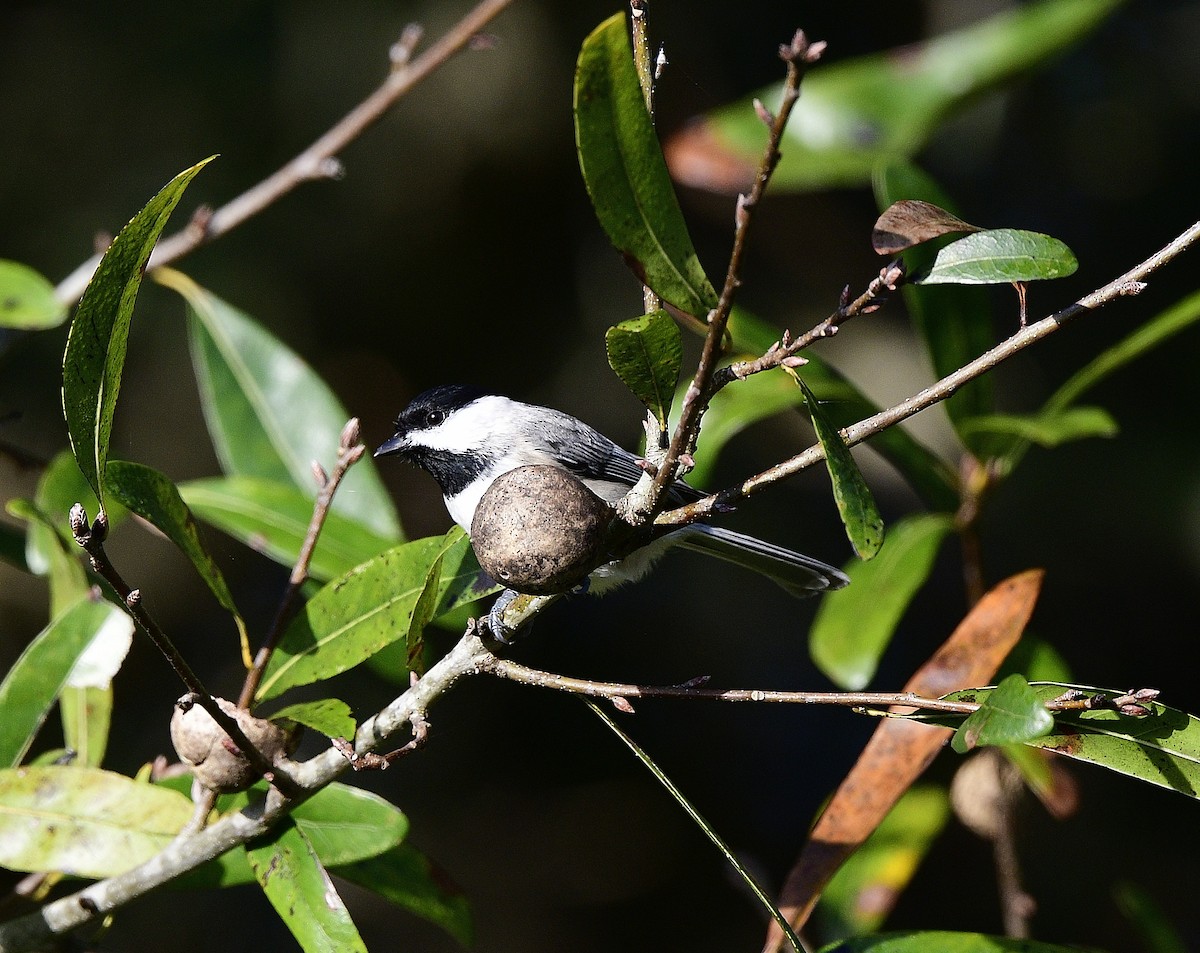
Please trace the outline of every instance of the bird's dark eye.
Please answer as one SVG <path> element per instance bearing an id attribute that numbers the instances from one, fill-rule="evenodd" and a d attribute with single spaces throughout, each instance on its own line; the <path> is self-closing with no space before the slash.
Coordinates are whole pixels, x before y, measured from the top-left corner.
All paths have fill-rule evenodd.
<path id="1" fill-rule="evenodd" d="M 439 409 L 428 410 L 425 416 L 425 425 L 429 427 L 434 427 L 443 423 L 446 418 L 446 411 Z"/>

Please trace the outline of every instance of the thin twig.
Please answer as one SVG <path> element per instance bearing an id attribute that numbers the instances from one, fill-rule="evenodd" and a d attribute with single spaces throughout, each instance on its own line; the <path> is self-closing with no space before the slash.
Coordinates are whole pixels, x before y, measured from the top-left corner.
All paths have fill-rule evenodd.
<path id="1" fill-rule="evenodd" d="M 292 570 L 286 587 L 269 629 L 250 669 L 247 673 L 238 701 L 238 708 L 249 709 L 272 654 L 283 632 L 285 623 L 291 614 L 295 599 L 308 576 L 311 560 L 336 492 L 349 468 L 361 459 L 365 451 L 364 445 L 359 442 L 360 432 L 358 418 L 352 418 L 342 430 L 337 451 L 337 459 L 331 475 L 317 468 L 320 486 L 306 535 Z"/>
<path id="2" fill-rule="evenodd" d="M 645 495 L 624 507 L 626 516 L 635 523 L 654 512 L 667 489 L 679 474 L 679 465 L 694 449 L 701 419 L 711 396 L 711 383 L 721 356 L 725 334 L 737 289 L 741 283 L 741 268 L 754 211 L 760 202 L 780 157 L 779 146 L 790 115 L 799 95 L 800 83 L 806 68 L 819 57 L 824 48 L 824 42 L 810 44 L 802 31 L 797 31 L 791 43 L 780 48 L 780 55 L 788 67 L 779 112 L 771 118 L 768 138 L 750 194 L 739 197 L 735 216 L 735 234 L 725 278 L 717 305 L 708 316 L 708 330 L 695 374 L 682 403 L 679 420 L 666 453 Z"/>
<path id="3" fill-rule="evenodd" d="M 630 0 L 632 42 L 635 66 L 650 122 L 654 125 L 654 69 L 651 57 L 649 35 L 649 0 Z M 644 313 L 649 314 L 662 308 L 662 301 L 649 286 L 643 284 L 643 305 Z"/>
<path id="4" fill-rule="evenodd" d="M 798 366 L 804 362 L 796 357 L 797 353 L 820 340 L 833 336 L 850 318 L 878 310 L 886 300 L 885 292 L 893 292 L 904 275 L 899 262 L 893 262 L 883 268 L 877 277 L 870 282 L 866 290 L 851 302 L 848 297 L 848 286 L 843 292 L 843 301 L 835 311 L 808 331 L 793 340 L 785 330 L 782 338 L 757 359 L 739 362 L 722 367 L 714 374 L 711 389 L 713 393 L 735 380 L 743 380 L 752 375 L 781 366 Z"/>
<path id="5" fill-rule="evenodd" d="M 965 384 L 998 366 L 1029 346 L 1057 331 L 1070 320 L 1085 312 L 1093 311 L 1121 297 L 1140 293 L 1145 287 L 1143 279 L 1200 241 L 1200 222 L 1197 222 L 1153 255 L 1121 276 L 1053 315 L 1020 329 L 1008 339 L 919 393 L 881 412 L 847 427 L 840 432 L 847 445 L 853 446 L 947 398 Z M 664 525 L 681 525 L 703 519 L 822 460 L 825 454 L 818 444 L 787 460 L 739 483 L 688 505 L 660 513 L 655 522 Z"/>
<path id="6" fill-rule="evenodd" d="M 708 677 L 700 677 L 679 685 L 659 686 L 608 682 L 577 678 L 536 669 L 493 655 L 485 660 L 481 669 L 485 673 L 523 684 L 591 697 L 615 700 L 624 708 L 630 698 L 669 698 L 744 703 L 764 703 L 837 706 L 879 712 L 899 707 L 925 711 L 967 715 L 979 710 L 980 703 L 933 698 L 910 692 L 819 692 L 752 689 L 712 689 L 703 687 Z M 1159 696 L 1155 689 L 1139 689 L 1115 696 L 1106 693 L 1088 694 L 1070 691 L 1045 703 L 1047 711 L 1065 713 L 1094 710 L 1115 710 L 1134 716 L 1150 714 L 1148 703 Z"/>
<path id="7" fill-rule="evenodd" d="M 215 211 L 203 210 L 182 230 L 162 240 L 155 249 L 147 266 L 147 270 L 176 261 L 200 246 L 222 235 L 272 204 L 304 182 L 340 176 L 341 166 L 336 157 L 346 146 L 383 117 L 393 104 L 470 43 L 483 27 L 511 4 L 514 0 L 482 0 L 417 59 L 408 59 L 420 34 L 410 27 L 393 50 L 391 72 L 381 85 L 311 145 L 270 176 Z M 101 256 L 96 254 L 59 283 L 55 292 L 61 303 L 72 304 L 78 301 L 95 271 Z"/>
<path id="8" fill-rule="evenodd" d="M 262 754 L 246 736 L 234 718 L 224 711 L 144 605 L 140 590 L 130 587 L 109 559 L 104 547 L 108 524 L 102 511 L 90 526 L 84 507 L 76 502 L 70 512 L 69 520 L 74 538 L 89 557 L 93 570 L 111 586 L 126 608 L 137 627 L 153 642 L 197 701 L 226 733 L 255 769 L 287 794 L 294 790 L 294 784 L 287 774 Z"/>

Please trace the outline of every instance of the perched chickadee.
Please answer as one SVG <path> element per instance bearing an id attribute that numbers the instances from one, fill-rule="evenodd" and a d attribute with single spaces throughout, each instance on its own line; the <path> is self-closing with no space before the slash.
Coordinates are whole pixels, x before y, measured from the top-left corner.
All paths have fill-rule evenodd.
<path id="1" fill-rule="evenodd" d="M 476 507 L 492 482 L 504 473 L 526 465 L 550 465 L 570 472 L 602 499 L 612 503 L 624 496 L 643 474 L 638 458 L 573 416 L 545 407 L 524 403 L 465 385 L 442 385 L 418 395 L 396 418 L 394 435 L 375 451 L 375 457 L 395 454 L 423 468 L 440 484 L 449 515 L 469 533 Z M 676 546 L 703 552 L 759 572 L 797 598 L 845 586 L 849 580 L 840 570 L 814 559 L 735 531 L 694 523 L 664 535 L 617 562 L 598 567 L 589 578 L 590 591 L 600 593 L 616 584 L 640 578 L 666 549 Z M 676 506 L 701 498 L 704 494 L 678 480 L 668 492 L 668 501 Z"/>

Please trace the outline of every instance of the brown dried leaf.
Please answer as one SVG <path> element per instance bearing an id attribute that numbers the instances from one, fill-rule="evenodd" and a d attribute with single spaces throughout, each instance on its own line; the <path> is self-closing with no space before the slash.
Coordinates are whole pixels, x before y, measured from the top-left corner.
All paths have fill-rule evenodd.
<path id="1" fill-rule="evenodd" d="M 780 910 L 797 930 L 805 923 L 826 884 L 843 862 L 865 841 L 904 792 L 917 780 L 953 732 L 902 719 L 884 719 L 821 815 L 781 891 Z M 1033 610 L 1043 577 L 1042 570 L 1030 570 L 1003 581 L 983 597 L 936 652 L 911 678 L 903 690 L 928 697 L 937 697 L 959 689 L 986 684 L 1018 641 Z M 783 939 L 778 927 L 771 923 L 764 951 L 779 951 Z"/>
<path id="2" fill-rule="evenodd" d="M 875 224 L 872 234 L 872 245 L 878 255 L 894 255 L 913 246 L 943 235 L 961 232 L 975 232 L 983 229 L 960 219 L 938 206 L 919 200 L 903 200 L 893 204 L 880 215 Z"/>

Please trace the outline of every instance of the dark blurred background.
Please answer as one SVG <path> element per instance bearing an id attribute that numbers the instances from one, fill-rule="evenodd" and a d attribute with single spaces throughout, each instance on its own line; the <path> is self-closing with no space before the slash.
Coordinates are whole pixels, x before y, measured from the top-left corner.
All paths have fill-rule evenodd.
<path id="1" fill-rule="evenodd" d="M 308 185 L 180 265 L 199 282 L 254 316 L 314 364 L 377 444 L 405 400 L 434 382 L 470 381 L 575 413 L 632 447 L 640 411 L 605 365 L 602 330 L 640 309 L 639 289 L 595 224 L 574 158 L 570 104 L 574 59 L 583 37 L 619 4 L 520 0 L 493 24 L 494 48 L 457 57 L 344 153 L 345 179 Z M 0 252 L 59 281 L 178 171 L 215 152 L 222 155 L 190 186 L 176 224 L 199 202 L 221 205 L 309 144 L 383 78 L 389 46 L 411 20 L 435 36 L 468 8 L 466 2 L 218 3 L 9 2 L 0 16 Z M 755 950 L 763 918 L 712 847 L 577 699 L 481 680 L 458 687 L 432 711 L 433 741 L 394 771 L 358 779 L 410 813 L 413 843 L 433 857 L 473 900 L 481 953 L 642 949 Z M 1200 555 L 1200 450 L 1196 421 L 1200 331 L 1192 329 L 1090 394 L 1121 422 L 1121 436 L 1036 453 L 988 505 L 983 549 L 989 583 L 1034 565 L 1048 570 L 1033 629 L 1060 649 L 1080 683 L 1161 687 L 1166 703 L 1200 712 L 1194 647 Z M 954 119 L 919 158 L 977 223 L 1041 229 L 1068 242 L 1082 263 L 1074 278 L 1032 289 L 1031 312 L 1038 317 L 1118 275 L 1197 219 L 1200 2 L 1132 0 L 1080 47 Z M 768 583 L 679 555 L 649 581 L 600 601 L 572 600 L 546 614 L 514 655 L 530 664 L 583 676 L 665 684 L 709 673 L 717 685 L 827 689 L 804 647 L 814 605 L 789 602 Z M 625 723 L 772 891 L 786 872 L 812 818 L 874 726 L 851 712 L 643 702 Z M 1084 799 L 1076 817 L 1056 824 L 1034 805 L 1022 819 L 1022 853 L 1038 938 L 1124 950 L 1144 949 L 1113 903 L 1112 883 L 1127 879 L 1148 889 L 1194 948 L 1200 948 L 1200 916 L 1191 894 L 1200 829 L 1196 802 L 1094 769 L 1072 766 Z M 662 133 L 781 76 L 774 49 L 798 27 L 829 42 L 829 62 L 915 40 L 1012 5 L 971 0 L 653 2 L 651 28 L 671 59 L 657 107 Z M 860 289 L 879 267 L 867 241 L 876 210 L 866 189 L 776 198 L 763 207 L 745 269 L 744 305 L 796 330 L 829 313 L 843 284 Z M 135 318 L 112 455 L 152 464 L 178 480 L 217 473 L 194 390 L 179 299 L 148 283 Z M 289 949 L 290 937 L 253 887 L 215 895 L 160 893 L 121 912 L 102 946 L 116 950 Z M 211 686 L 230 694 L 240 682 L 229 624 L 171 547 L 131 527 L 114 542 L 115 557 Z M 996 377 L 1003 406 L 1030 411 L 1074 369 L 1198 284 L 1195 252 L 1161 272 L 1143 295 L 1087 317 L 1005 366 Z M 953 825 L 935 846 L 889 925 L 1000 931 L 991 857 L 984 843 Z M 0 441 L 45 458 L 68 445 L 58 401 L 65 329 L 0 338 Z M 899 399 L 931 380 L 899 303 L 846 329 L 827 353 L 878 401 Z M 169 746 L 166 720 L 181 687 L 149 647 L 139 643 L 116 683 L 117 709 L 108 765 L 128 773 Z M 835 563 L 850 558 L 823 475 L 815 469 L 742 508 L 735 523 Z M 874 687 L 896 689 L 964 613 L 958 552 L 950 546 L 902 625 Z M 347 887 L 347 900 L 371 949 L 454 950 L 437 929 Z M 45 621 L 46 587 L 0 563 L 0 660 L 7 665 Z M 237 597 L 261 633 L 283 585 L 284 570 L 210 533 Z M 798 417 L 753 427 L 722 458 L 721 480 L 756 471 L 805 445 Z M 685 191 L 680 197 L 709 274 L 722 273 L 731 232 L 731 200 Z M 449 522 L 430 479 L 396 465 L 384 469 L 410 536 L 442 532 Z M 353 673 L 338 688 L 362 716 L 396 693 L 373 673 Z M 887 468 L 863 458 L 887 519 L 918 505 Z M 3 498 L 31 494 L 38 474 L 0 457 Z M 951 447 L 937 408 L 914 423 L 925 440 Z M 958 759 L 944 754 L 930 774 L 945 781 Z M 996 297 L 1001 314 L 1017 317 L 1009 294 Z"/>

